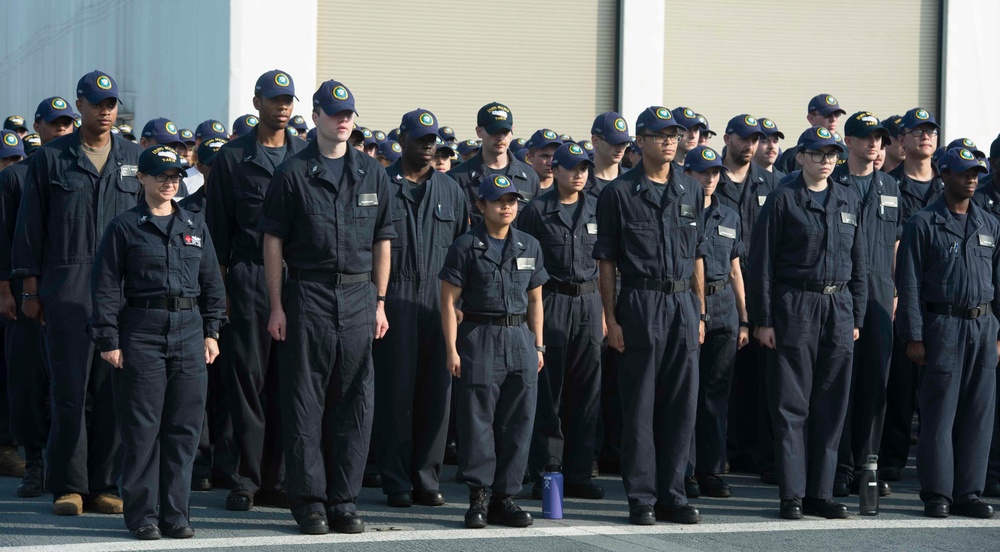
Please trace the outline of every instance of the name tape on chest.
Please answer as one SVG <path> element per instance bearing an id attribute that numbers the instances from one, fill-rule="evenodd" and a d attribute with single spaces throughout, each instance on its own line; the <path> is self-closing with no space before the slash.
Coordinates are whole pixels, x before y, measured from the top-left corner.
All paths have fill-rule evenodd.
<path id="1" fill-rule="evenodd" d="M 763 206 L 766 202 L 766 200 L 767 196 L 757 196 L 758 206 Z"/>
<path id="2" fill-rule="evenodd" d="M 202 237 L 193 235 L 184 235 L 184 241 L 185 245 L 190 246 L 201 248 L 202 246 Z"/>
<path id="3" fill-rule="evenodd" d="M 134 177 L 137 175 L 138 171 L 137 165 L 122 165 L 120 169 L 120 173 L 122 177 Z"/>
<path id="4" fill-rule="evenodd" d="M 849 224 L 853 226 L 857 226 L 857 219 L 855 214 L 845 212 L 841 212 L 841 221 L 845 224 Z"/>
<path id="5" fill-rule="evenodd" d="M 980 246 L 991 247 L 995 247 L 995 242 L 994 237 L 989 235 L 979 234 L 978 236 L 979 244 Z"/>
<path id="6" fill-rule="evenodd" d="M 516 258 L 516 264 L 517 270 L 529 270 L 534 271 L 536 266 L 536 258 L 526 257 L 528 258 Z"/>
<path id="7" fill-rule="evenodd" d="M 695 210 L 694 206 L 685 204 L 680 204 L 680 216 L 687 218 L 695 218 Z"/>
<path id="8" fill-rule="evenodd" d="M 365 193 L 359 195 L 357 199 L 357 206 L 365 207 L 370 206 L 378 206 L 378 195 L 375 193 Z"/>
<path id="9" fill-rule="evenodd" d="M 597 233 L 598 227 L 596 222 L 592 222 L 590 223 L 586 223 L 586 230 L 588 234 L 592 235 L 596 235 Z"/>
<path id="10" fill-rule="evenodd" d="M 890 207 L 894 208 L 898 207 L 898 197 L 894 196 L 880 195 L 880 207 Z"/>
<path id="11" fill-rule="evenodd" d="M 734 228 L 730 228 L 722 226 L 718 226 L 718 233 L 720 236 L 732 239 L 736 239 L 736 231 Z"/>

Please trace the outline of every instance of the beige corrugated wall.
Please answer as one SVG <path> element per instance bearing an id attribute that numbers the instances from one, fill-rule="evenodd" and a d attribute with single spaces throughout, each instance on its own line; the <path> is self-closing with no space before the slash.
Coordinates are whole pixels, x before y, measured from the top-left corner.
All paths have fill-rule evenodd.
<path id="1" fill-rule="evenodd" d="M 333 78 L 346 84 L 356 96 L 360 125 L 387 131 L 398 126 L 402 113 L 420 107 L 434 111 L 441 123 L 453 127 L 459 138 L 474 138 L 475 116 L 480 107 L 495 100 L 505 103 L 513 112 L 516 136 L 525 138 L 542 126 L 570 134 L 577 140 L 589 137 L 590 126 L 596 113 L 615 108 L 618 12 L 616 0 L 552 0 L 548 1 L 510 0 L 502 2 L 406 1 L 318 1 L 317 82 Z M 304 105 L 298 111 L 307 112 L 312 91 L 299 93 Z"/>
<path id="2" fill-rule="evenodd" d="M 919 105 L 935 112 L 938 98 L 939 6 L 936 0 L 845 0 L 821 3 L 778 0 L 693 2 L 688 0 L 666 0 L 665 19 L 666 28 L 664 104 L 670 107 L 687 106 L 707 116 L 713 129 L 721 135 L 729 118 L 744 112 L 773 119 L 792 143 L 808 124 L 805 118 L 809 98 L 823 92 L 835 96 L 848 114 L 867 109 L 882 118 Z M 716 148 L 723 147 L 720 135 L 710 143 Z"/>

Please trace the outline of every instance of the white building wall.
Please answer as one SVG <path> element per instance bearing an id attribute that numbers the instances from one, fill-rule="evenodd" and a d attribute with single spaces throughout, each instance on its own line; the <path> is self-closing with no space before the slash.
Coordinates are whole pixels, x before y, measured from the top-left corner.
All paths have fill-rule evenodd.
<path id="1" fill-rule="evenodd" d="M 647 107 L 655 105 L 664 105 L 664 47 L 665 31 L 664 27 L 665 9 L 664 0 L 621 0 L 622 24 L 620 39 L 620 112 L 628 123 L 630 131 L 634 136 L 635 131 L 634 127 L 638 115 Z M 666 105 L 672 109 L 675 105 Z"/>
<path id="2" fill-rule="evenodd" d="M 228 114 L 226 96 L 229 41 L 229 0 L 173 0 L 162 2 L 123 0 L 4 0 L 0 27 L 0 81 L 3 93 L 0 97 L 0 114 L 18 113 L 31 120 L 38 102 L 46 96 L 62 95 L 72 104 L 76 98 L 75 85 L 82 75 L 95 69 L 105 71 L 117 81 L 124 105 L 119 109 L 123 119 L 134 117 L 133 125 L 140 127 L 148 120 L 160 116 L 170 117 L 182 128 L 191 127 L 206 118 L 223 118 Z"/>
<path id="3" fill-rule="evenodd" d="M 940 144 L 945 145 L 952 140 L 960 137 L 971 138 L 983 151 L 988 152 L 990 145 L 1000 132 L 1000 34 L 997 30 L 1000 19 L 1000 3 L 995 0 L 945 0 L 943 75 L 941 86 L 942 115 L 939 120 L 945 129 Z"/>

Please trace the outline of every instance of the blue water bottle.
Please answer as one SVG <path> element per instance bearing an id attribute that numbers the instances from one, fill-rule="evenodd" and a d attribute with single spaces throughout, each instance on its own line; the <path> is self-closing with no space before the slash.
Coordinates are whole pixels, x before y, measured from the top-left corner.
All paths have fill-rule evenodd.
<path id="1" fill-rule="evenodd" d="M 563 496 L 564 480 L 560 465 L 550 464 L 545 467 L 542 479 L 542 517 L 546 519 L 563 519 Z"/>

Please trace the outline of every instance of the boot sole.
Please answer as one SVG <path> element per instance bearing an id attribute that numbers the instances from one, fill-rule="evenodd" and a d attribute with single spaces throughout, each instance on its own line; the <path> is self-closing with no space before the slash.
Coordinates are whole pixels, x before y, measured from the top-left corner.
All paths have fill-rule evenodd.
<path id="1" fill-rule="evenodd" d="M 26 491 L 18 489 L 16 492 L 17 496 L 23 498 L 34 498 L 42 496 L 45 492 L 42 490 L 38 490 Z"/>
<path id="2" fill-rule="evenodd" d="M 502 525 L 509 527 L 520 528 L 531 526 L 533 523 L 533 519 L 529 519 L 522 521 L 515 521 L 511 522 L 505 521 L 501 519 L 491 518 L 487 518 L 487 524 Z"/>
<path id="3" fill-rule="evenodd" d="M 66 505 L 53 505 L 53 514 L 61 516 L 72 516 L 81 515 L 83 512 L 83 508 L 72 504 Z"/>

